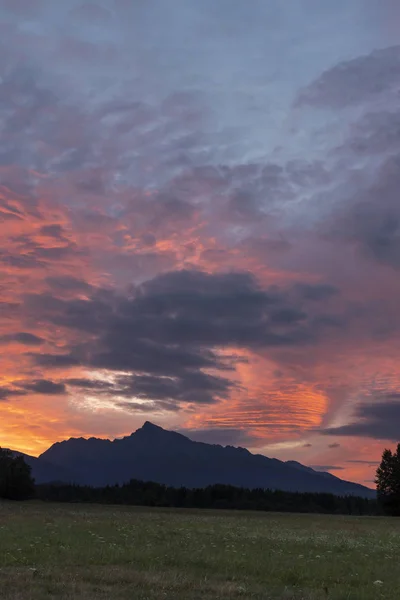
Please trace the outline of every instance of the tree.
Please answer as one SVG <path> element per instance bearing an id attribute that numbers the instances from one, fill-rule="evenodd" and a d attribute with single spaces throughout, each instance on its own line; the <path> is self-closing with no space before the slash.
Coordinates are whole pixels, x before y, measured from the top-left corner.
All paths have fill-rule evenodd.
<path id="1" fill-rule="evenodd" d="M 0 448 L 0 498 L 12 500 L 24 500 L 33 497 L 34 493 L 34 481 L 31 475 L 31 467 L 25 461 L 23 455 L 14 455 L 11 451 Z"/>
<path id="2" fill-rule="evenodd" d="M 376 477 L 375 481 L 377 488 L 378 499 L 384 510 L 388 514 L 394 516 L 400 516 L 400 443 L 394 453 L 389 449 L 385 449 L 383 453 L 381 462 L 376 472 Z"/>

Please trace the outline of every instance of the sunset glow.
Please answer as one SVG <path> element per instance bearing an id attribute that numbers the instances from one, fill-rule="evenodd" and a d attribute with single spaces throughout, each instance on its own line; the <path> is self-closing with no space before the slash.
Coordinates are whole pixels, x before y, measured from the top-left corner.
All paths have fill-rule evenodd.
<path id="1" fill-rule="evenodd" d="M 400 201 L 400 111 L 398 104 L 400 81 L 399 11 L 391 0 L 341 0 L 331 3 L 303 0 L 167 1 L 0 0 L 0 445 L 38 455 L 56 441 L 75 436 L 123 437 L 149 420 L 207 442 L 245 446 L 255 452 L 326 468 L 335 475 L 371 486 L 382 448 L 396 442 L 400 419 Z"/>

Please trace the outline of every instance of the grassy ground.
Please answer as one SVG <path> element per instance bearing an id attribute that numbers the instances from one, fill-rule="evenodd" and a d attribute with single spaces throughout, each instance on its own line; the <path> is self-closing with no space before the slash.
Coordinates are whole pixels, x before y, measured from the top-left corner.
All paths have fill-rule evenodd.
<path id="1" fill-rule="evenodd" d="M 371 600 L 400 598 L 400 519 L 365 518 L 306 515 L 291 515 L 196 511 L 162 510 L 74 505 L 0 504 L 0 599 L 9 600 L 80 599 L 140 600 L 263 599 L 356 599 Z"/>

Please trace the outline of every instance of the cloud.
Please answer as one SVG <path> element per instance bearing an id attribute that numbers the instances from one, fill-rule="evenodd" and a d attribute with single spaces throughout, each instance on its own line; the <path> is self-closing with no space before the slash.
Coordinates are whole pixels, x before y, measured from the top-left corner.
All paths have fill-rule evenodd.
<path id="1" fill-rule="evenodd" d="M 315 107 L 339 109 L 363 103 L 372 100 L 381 94 L 395 91 L 400 74 L 400 45 L 388 48 L 376 50 L 370 54 L 352 59 L 346 62 L 341 62 L 325 72 L 299 94 L 298 104 L 309 104 Z"/>
<path id="2" fill-rule="evenodd" d="M 46 237 L 52 238 L 63 241 L 65 240 L 65 232 L 63 228 L 60 224 L 48 224 L 42 226 L 39 231 L 41 235 L 45 236 Z"/>
<path id="3" fill-rule="evenodd" d="M 225 446 L 246 447 L 255 445 L 259 441 L 249 430 L 233 428 L 215 428 L 194 429 L 184 428 L 177 429 L 178 432 L 188 437 L 194 441 Z"/>
<path id="4" fill-rule="evenodd" d="M 227 396 L 237 385 L 229 376 L 206 372 L 211 369 L 224 373 L 235 370 L 235 361 L 217 351 L 229 346 L 260 351 L 265 348 L 302 347 L 315 342 L 323 333 L 326 325 L 321 317 L 316 318 L 306 312 L 306 306 L 298 307 L 296 297 L 290 290 L 263 289 L 249 273 L 229 273 L 213 274 L 192 270 L 181 270 L 160 275 L 132 289 L 131 295 L 119 296 L 103 290 L 96 290 L 89 299 L 63 300 L 47 294 L 26 296 L 26 306 L 54 325 L 86 334 L 94 339 L 76 344 L 68 354 L 38 355 L 34 357 L 36 364 L 56 367 L 78 364 L 89 367 L 133 374 L 128 386 L 131 397 L 201 404 L 210 403 Z"/>
<path id="5" fill-rule="evenodd" d="M 371 156 L 376 159 L 382 156 L 387 156 L 394 152 L 398 151 L 400 142 L 399 127 L 400 114 L 397 107 L 389 107 L 385 110 L 382 106 L 379 111 L 377 108 L 369 110 L 358 119 L 354 124 L 352 130 L 352 135 L 346 144 L 348 151 L 359 159 Z"/>
<path id="6" fill-rule="evenodd" d="M 342 445 L 338 443 L 332 443 L 328 445 L 328 448 L 333 449 L 339 448 Z"/>
<path id="7" fill-rule="evenodd" d="M 92 286 L 86 281 L 82 279 L 77 278 L 70 275 L 65 275 L 61 276 L 51 276 L 46 278 L 45 280 L 48 285 L 53 291 L 58 292 L 66 293 L 71 292 L 87 292 L 91 290 Z"/>
<path id="8" fill-rule="evenodd" d="M 109 392 L 115 389 L 115 385 L 111 382 L 108 382 L 103 380 L 83 378 L 69 378 L 71 379 L 66 379 L 63 383 L 74 388 L 80 388 L 88 390 L 94 390 L 97 392 L 103 392 L 101 391 Z"/>
<path id="9" fill-rule="evenodd" d="M 335 286 L 327 284 L 299 284 L 297 287 L 299 294 L 306 300 L 311 300 L 319 302 L 327 301 L 338 294 L 339 290 Z"/>
<path id="10" fill-rule="evenodd" d="M 25 395 L 25 392 L 22 391 L 17 389 L 4 387 L 0 387 L 0 401 L 7 401 L 8 399 L 12 397 L 16 397 Z"/>
<path id="11" fill-rule="evenodd" d="M 0 260 L 5 266 L 17 269 L 25 270 L 40 269 L 45 267 L 45 263 L 34 256 L 26 255 L 17 256 L 5 251 L 4 252 L 0 250 Z"/>
<path id="12" fill-rule="evenodd" d="M 190 372 L 182 376 L 173 378 L 167 377 L 157 377 L 146 375 L 135 376 L 132 381 L 131 388 L 131 394 L 136 397 L 154 400 L 166 399 L 172 400 L 177 403 L 182 402 L 204 403 L 206 404 L 214 402 L 216 397 L 222 398 L 229 393 L 232 383 L 224 378 L 212 376 L 199 371 L 197 372 Z"/>
<path id="13" fill-rule="evenodd" d="M 37 366 L 45 367 L 50 368 L 65 368 L 69 367 L 80 366 L 81 362 L 78 356 L 74 356 L 73 354 L 52 354 L 42 353 L 38 354 L 27 354 Z"/>
<path id="14" fill-rule="evenodd" d="M 198 371 L 190 371 L 179 376 L 135 375 L 116 376 L 113 382 L 109 382 L 101 380 L 81 379 L 68 379 L 64 381 L 65 385 L 80 388 L 84 391 L 92 391 L 98 394 L 106 394 L 110 397 L 140 399 L 149 403 L 144 406 L 154 406 L 156 401 L 164 402 L 165 407 L 168 403 L 177 405 L 181 402 L 190 402 L 198 404 L 205 404 L 214 403 L 214 395 L 221 396 L 227 394 L 232 386 L 230 381 Z M 123 402 L 123 406 L 128 406 L 128 402 Z"/>
<path id="15" fill-rule="evenodd" d="M 398 441 L 399 437 L 397 424 L 400 417 L 400 394 L 390 394 L 375 403 L 357 405 L 355 413 L 356 422 L 341 426 L 328 428 L 321 431 L 324 435 L 367 437 L 382 440 Z"/>
<path id="16" fill-rule="evenodd" d="M 352 464 L 358 464 L 363 465 L 365 464 L 371 466 L 377 466 L 379 465 L 379 461 L 367 460 L 348 460 L 345 462 Z"/>
<path id="17" fill-rule="evenodd" d="M 384 161 L 376 171 L 370 184 L 353 196 L 346 207 L 338 211 L 335 221 L 331 225 L 331 234 L 337 241 L 342 240 L 355 245 L 362 251 L 365 257 L 372 259 L 381 264 L 390 266 L 397 269 L 400 267 L 400 210 L 398 204 L 396 191 L 400 182 L 400 178 L 398 169 L 400 153 L 400 140 L 399 138 L 398 153 Z"/>
<path id="18" fill-rule="evenodd" d="M 17 386 L 29 392 L 40 394 L 49 395 L 58 395 L 66 393 L 66 389 L 64 383 L 57 383 L 50 380 L 41 379 L 25 382 L 16 382 Z"/>
<path id="19" fill-rule="evenodd" d="M 167 401 L 159 400 L 155 401 L 149 400 L 139 402 L 131 401 L 123 401 L 117 402 L 117 406 L 125 411 L 125 413 L 139 414 L 160 413 L 174 413 L 180 410 L 180 406 L 174 401 Z"/>
<path id="20" fill-rule="evenodd" d="M 339 471 L 344 469 L 345 468 L 341 466 L 323 465 L 310 465 L 311 468 L 317 471 L 328 472 L 333 470 L 334 471 Z"/>
<path id="21" fill-rule="evenodd" d="M 5 343 L 16 342 L 28 346 L 40 346 L 45 341 L 38 336 L 31 333 L 25 332 L 18 332 L 11 334 L 7 334 L 0 336 L 0 344 Z"/>

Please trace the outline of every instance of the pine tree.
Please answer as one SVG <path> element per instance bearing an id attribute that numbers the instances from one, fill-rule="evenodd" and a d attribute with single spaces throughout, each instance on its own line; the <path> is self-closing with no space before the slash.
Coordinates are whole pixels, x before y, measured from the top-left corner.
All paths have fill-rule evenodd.
<path id="1" fill-rule="evenodd" d="M 381 462 L 376 472 L 376 477 L 375 481 L 377 488 L 378 499 L 386 513 L 393 516 L 400 516 L 400 443 L 394 453 L 389 449 L 385 449 L 383 453 Z"/>
<path id="2" fill-rule="evenodd" d="M 31 475 L 31 467 L 25 461 L 23 455 L 14 455 L 11 451 L 0 448 L 0 498 L 12 500 L 24 500 L 33 497 L 34 493 L 34 481 Z"/>

